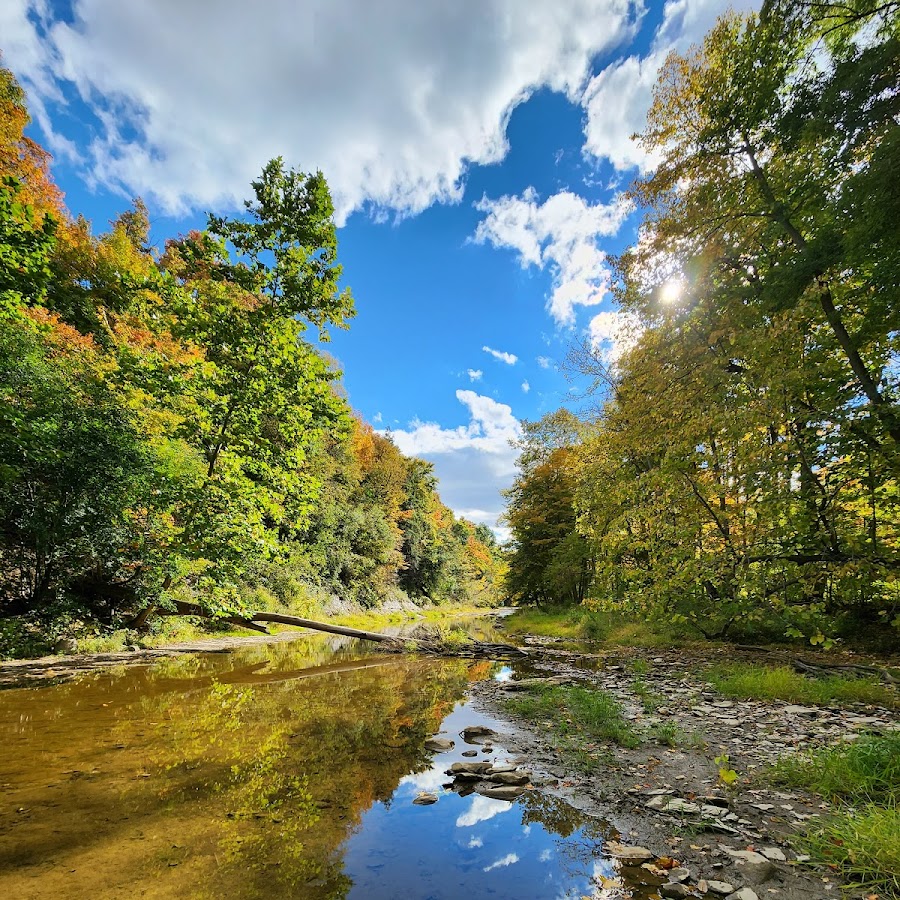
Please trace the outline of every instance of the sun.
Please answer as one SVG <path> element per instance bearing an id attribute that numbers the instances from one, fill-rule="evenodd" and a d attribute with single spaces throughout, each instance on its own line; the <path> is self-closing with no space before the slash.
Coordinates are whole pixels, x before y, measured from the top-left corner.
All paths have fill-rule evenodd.
<path id="1" fill-rule="evenodd" d="M 678 302 L 682 295 L 684 290 L 684 282 L 680 279 L 671 279 L 663 284 L 660 289 L 660 301 L 665 304 L 673 304 Z"/>

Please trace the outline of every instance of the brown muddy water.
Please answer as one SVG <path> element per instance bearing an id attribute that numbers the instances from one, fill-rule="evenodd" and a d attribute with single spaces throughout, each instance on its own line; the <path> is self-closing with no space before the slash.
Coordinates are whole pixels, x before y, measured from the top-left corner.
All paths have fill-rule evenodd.
<path id="1" fill-rule="evenodd" d="M 607 898 L 616 866 L 601 853 L 607 826 L 536 790 L 527 792 L 516 803 L 473 795 L 464 798 L 443 788 L 443 772 L 464 750 L 479 749 L 479 759 L 507 759 L 497 743 L 490 757 L 478 748 L 469 747 L 457 735 L 466 724 L 502 725 L 479 713 L 463 697 L 469 683 L 510 673 L 491 662 L 374 655 L 369 645 L 317 635 L 225 654 L 204 653 L 86 674 L 63 684 L 8 689 L 0 692 L 0 898 Z M 427 736 L 443 731 L 457 742 L 453 750 L 435 755 L 423 750 Z M 437 792 L 439 801 L 431 806 L 413 805 L 412 800 L 422 790 Z"/>

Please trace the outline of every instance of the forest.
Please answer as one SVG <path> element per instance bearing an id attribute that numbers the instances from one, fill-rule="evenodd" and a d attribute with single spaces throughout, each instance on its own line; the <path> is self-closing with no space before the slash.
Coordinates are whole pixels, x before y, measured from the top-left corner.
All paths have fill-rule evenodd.
<path id="1" fill-rule="evenodd" d="M 329 328 L 345 328 L 354 313 L 353 299 L 342 281 L 330 193 L 323 174 L 292 171 L 278 158 L 265 165 L 240 218 L 209 217 L 207 229 L 172 238 L 161 249 L 150 246 L 147 208 L 139 199 L 98 235 L 86 219 L 70 213 L 50 175 L 48 153 L 24 133 L 30 119 L 22 90 L 9 69 L 0 71 L 0 653 L 38 653 L 58 638 L 126 626 L 149 627 L 167 613 L 191 611 L 220 618 L 263 609 L 309 614 L 337 600 L 364 609 L 386 602 L 496 604 L 504 562 L 491 529 L 455 517 L 441 501 L 431 464 L 407 456 L 353 412 L 343 391 L 337 363 L 324 350 Z"/>
<path id="2" fill-rule="evenodd" d="M 645 215 L 637 243 L 616 260 L 615 296 L 629 336 L 614 360 L 587 344 L 571 352 L 570 371 L 590 383 L 588 413 L 578 416 L 564 409 L 526 425 L 517 478 L 508 496 L 508 522 L 513 534 L 506 591 L 517 603 L 578 604 L 684 627 L 699 638 L 794 639 L 824 646 L 845 635 L 896 642 L 900 628 L 900 270 L 900 3 L 773 2 L 755 14 L 722 16 L 700 46 L 667 57 L 639 143 L 660 160 L 655 172 L 631 185 L 630 195 Z"/>

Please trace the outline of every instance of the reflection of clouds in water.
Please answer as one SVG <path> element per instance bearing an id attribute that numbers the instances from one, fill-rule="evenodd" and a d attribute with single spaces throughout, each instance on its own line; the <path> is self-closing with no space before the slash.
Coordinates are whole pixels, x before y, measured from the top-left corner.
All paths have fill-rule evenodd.
<path id="1" fill-rule="evenodd" d="M 519 858 L 516 854 L 511 853 L 496 861 L 483 869 L 484 872 L 488 872 L 495 869 L 508 866 L 518 862 Z"/>
<path id="2" fill-rule="evenodd" d="M 552 851 L 548 848 L 542 851 L 539 856 L 539 862 L 547 862 L 551 859 L 552 855 Z"/>
<path id="3" fill-rule="evenodd" d="M 503 666 L 494 676 L 494 680 L 502 682 L 509 681 L 512 679 L 513 671 L 511 667 L 507 666 Z"/>
<path id="4" fill-rule="evenodd" d="M 618 874 L 616 866 L 613 860 L 608 858 L 595 860 L 593 868 L 593 876 L 594 880 L 599 882 L 601 878 L 608 879 L 615 878 Z"/>
<path id="5" fill-rule="evenodd" d="M 400 781 L 398 788 L 406 785 L 410 785 L 416 790 L 435 792 L 439 790 L 448 779 L 444 772 L 440 769 L 431 769 L 423 772 L 410 774 L 403 777 Z"/>
<path id="6" fill-rule="evenodd" d="M 524 825 L 522 831 L 523 829 L 523 833 L 526 837 L 530 835 L 531 829 L 531 825 Z"/>
<path id="7" fill-rule="evenodd" d="M 479 848 L 483 846 L 483 841 L 480 837 L 476 837 L 472 836 L 467 844 L 468 848 Z"/>
<path id="8" fill-rule="evenodd" d="M 471 826 L 490 819 L 498 814 L 508 811 L 513 808 L 511 802 L 489 798 L 478 795 L 473 797 L 472 803 L 469 809 L 457 818 L 456 827 L 464 827 Z"/>

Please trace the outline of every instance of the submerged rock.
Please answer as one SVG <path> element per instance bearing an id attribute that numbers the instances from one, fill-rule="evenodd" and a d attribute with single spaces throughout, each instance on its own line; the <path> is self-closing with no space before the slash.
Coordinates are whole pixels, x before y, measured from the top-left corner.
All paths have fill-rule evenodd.
<path id="1" fill-rule="evenodd" d="M 416 796 L 412 802 L 416 805 L 430 805 L 435 803 L 439 800 L 436 794 L 428 792 L 421 792 Z"/>
<path id="2" fill-rule="evenodd" d="M 466 743 L 480 743 L 485 739 L 496 736 L 496 732 L 492 729 L 486 726 L 480 725 L 468 726 L 461 731 L 460 735 Z"/>
<path id="3" fill-rule="evenodd" d="M 693 891 L 684 884 L 677 882 L 670 882 L 660 886 L 658 890 L 661 896 L 665 898 L 675 898 L 675 900 L 679 900 L 679 898 L 686 898 L 691 896 Z"/>
<path id="4" fill-rule="evenodd" d="M 636 865 L 642 863 L 647 862 L 655 858 L 655 854 L 647 848 L 639 846 L 629 846 L 613 841 L 605 843 L 605 849 L 607 853 L 625 864 L 632 864 Z"/>
<path id="5" fill-rule="evenodd" d="M 433 736 L 425 741 L 425 749 L 434 752 L 445 752 L 451 750 L 455 746 L 455 742 L 453 740 L 437 736 Z"/>

